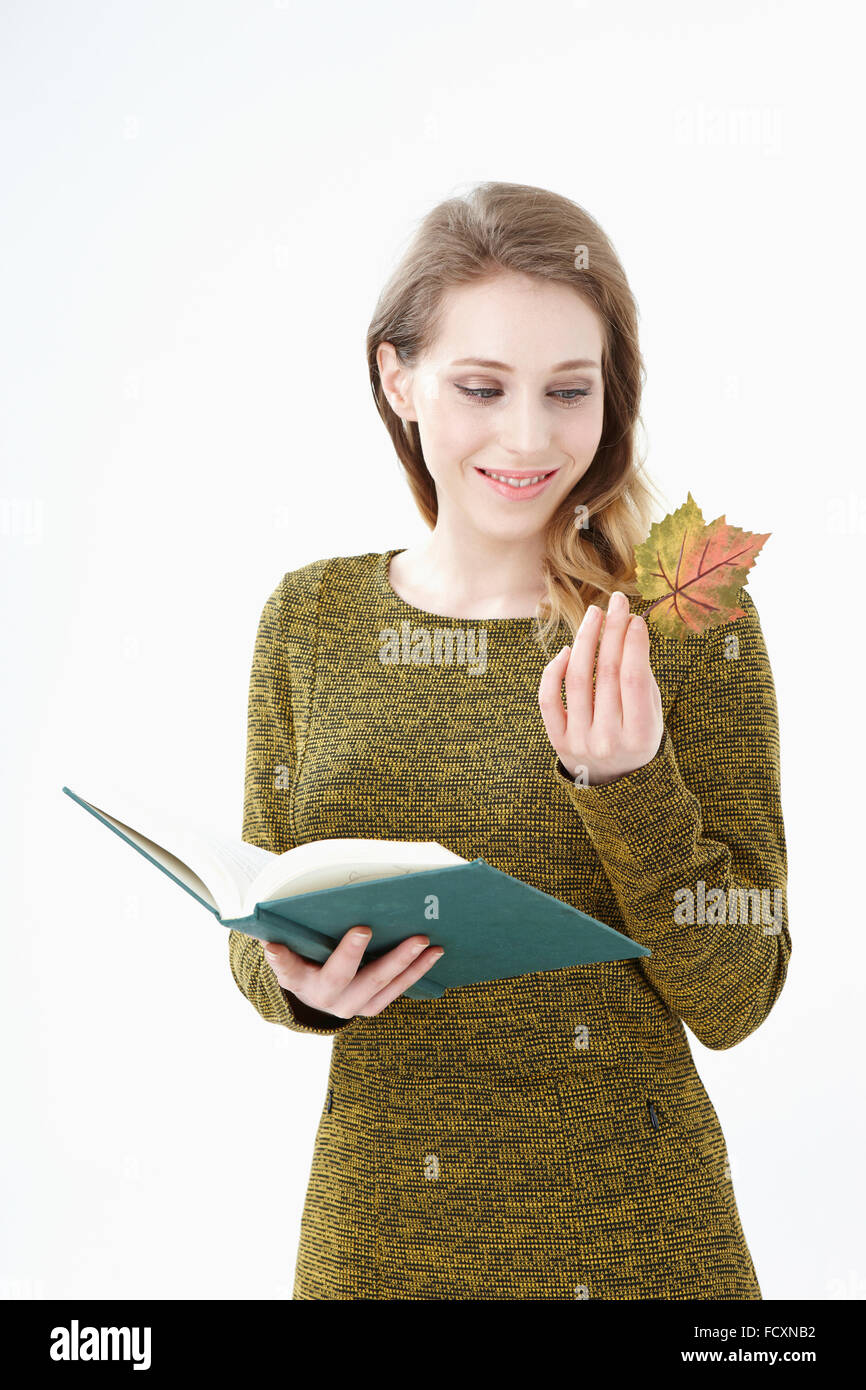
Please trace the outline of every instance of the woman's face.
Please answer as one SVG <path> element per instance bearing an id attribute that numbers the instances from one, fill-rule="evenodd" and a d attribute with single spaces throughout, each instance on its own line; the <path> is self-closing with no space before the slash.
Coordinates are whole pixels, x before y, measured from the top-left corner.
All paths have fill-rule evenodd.
<path id="1" fill-rule="evenodd" d="M 603 419 L 602 328 L 599 318 L 574 289 L 510 272 L 448 292 L 441 332 L 430 352 L 412 369 L 402 368 L 390 343 L 379 347 L 380 373 L 391 404 L 404 419 L 417 420 L 426 464 L 436 484 L 440 520 L 515 541 L 543 531 L 557 507 L 591 465 L 601 437 Z M 488 477 L 491 472 L 521 480 L 547 475 L 537 484 L 520 487 Z"/>

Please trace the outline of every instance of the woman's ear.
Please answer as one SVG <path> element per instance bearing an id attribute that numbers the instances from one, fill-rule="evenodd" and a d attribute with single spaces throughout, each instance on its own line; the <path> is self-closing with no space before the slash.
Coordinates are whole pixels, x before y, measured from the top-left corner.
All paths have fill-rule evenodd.
<path id="1" fill-rule="evenodd" d="M 402 363 L 393 344 L 389 342 L 379 343 L 376 353 L 376 359 L 383 390 L 387 400 L 395 414 L 403 420 L 405 426 L 408 420 L 418 420 L 412 401 L 412 374 L 410 369 Z"/>

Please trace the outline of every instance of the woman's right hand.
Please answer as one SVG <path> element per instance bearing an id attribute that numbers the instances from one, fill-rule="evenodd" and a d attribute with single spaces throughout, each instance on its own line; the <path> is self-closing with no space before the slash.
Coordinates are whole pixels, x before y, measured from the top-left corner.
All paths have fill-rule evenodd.
<path id="1" fill-rule="evenodd" d="M 311 1009 L 337 1018 L 370 1017 L 377 1015 L 419 978 L 445 953 L 442 947 L 430 946 L 428 937 L 420 935 L 411 936 L 386 953 L 357 969 L 372 933 L 367 926 L 355 926 L 347 931 L 326 961 L 321 966 L 309 962 L 285 945 L 269 942 L 263 943 L 264 954 L 282 987 Z"/>

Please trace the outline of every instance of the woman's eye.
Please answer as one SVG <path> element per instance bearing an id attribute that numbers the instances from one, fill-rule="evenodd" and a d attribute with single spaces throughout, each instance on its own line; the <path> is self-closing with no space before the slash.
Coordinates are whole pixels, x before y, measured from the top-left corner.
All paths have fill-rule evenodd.
<path id="1" fill-rule="evenodd" d="M 467 388 L 457 383 L 457 389 L 466 397 L 470 398 L 483 406 L 489 404 L 491 400 L 503 394 L 498 388 Z M 561 400 L 562 404 L 569 408 L 577 407 L 583 398 L 587 397 L 590 393 L 590 389 L 576 388 L 563 388 L 549 393 Z"/>
<path id="2" fill-rule="evenodd" d="M 501 392 L 494 388 L 467 388 L 458 384 L 458 389 L 466 396 L 479 401 L 483 404 L 496 395 L 501 395 Z"/>
<path id="3" fill-rule="evenodd" d="M 575 397 L 579 399 L 586 397 L 590 394 L 589 389 L 568 388 L 551 393 L 563 398 L 568 397 Z M 567 404 L 577 403 L 577 401 L 566 401 Z"/>

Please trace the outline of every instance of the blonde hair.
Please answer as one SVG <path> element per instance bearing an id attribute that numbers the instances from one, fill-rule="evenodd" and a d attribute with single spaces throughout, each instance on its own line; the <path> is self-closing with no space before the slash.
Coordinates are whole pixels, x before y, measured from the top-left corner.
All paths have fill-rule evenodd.
<path id="1" fill-rule="evenodd" d="M 367 334 L 367 354 L 373 398 L 401 462 L 421 517 L 433 529 L 438 511 L 435 485 L 425 463 L 417 422 L 403 420 L 393 411 L 384 393 L 376 359 L 379 343 L 391 341 L 402 363 L 411 368 L 435 341 L 443 316 L 446 291 L 510 270 L 566 285 L 576 290 L 600 317 L 603 334 L 604 419 L 601 438 L 591 465 L 551 518 L 545 535 L 544 594 L 536 612 L 536 637 L 546 649 L 547 640 L 563 623 L 575 632 L 589 604 L 609 597 L 616 588 L 636 594 L 633 548 L 647 537 L 656 489 L 643 475 L 635 438 L 645 371 L 638 343 L 636 303 L 611 242 L 593 218 L 573 201 L 544 189 L 513 183 L 483 182 L 463 195 L 442 201 L 425 216 L 379 298 Z"/>

